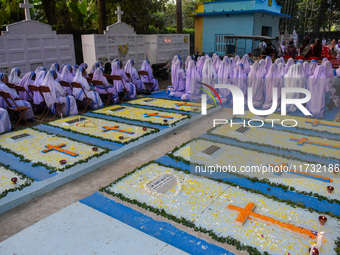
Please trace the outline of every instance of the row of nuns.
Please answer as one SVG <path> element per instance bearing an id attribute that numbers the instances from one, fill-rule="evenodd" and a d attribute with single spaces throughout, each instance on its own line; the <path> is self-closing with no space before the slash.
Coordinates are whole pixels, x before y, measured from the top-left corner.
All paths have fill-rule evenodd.
<path id="1" fill-rule="evenodd" d="M 112 94 L 112 103 L 119 103 L 118 94 L 123 91 L 124 86 L 129 93 L 129 99 L 135 99 L 140 92 L 145 89 L 144 82 L 152 83 L 151 91 L 158 91 L 158 81 L 153 76 L 151 67 L 148 60 L 144 61 L 140 69 L 147 72 L 148 75 L 139 77 L 137 70 L 134 67 L 134 62 L 132 59 L 128 60 L 124 68 L 122 63 L 119 59 L 115 59 L 112 63 L 106 63 L 104 67 L 100 61 L 93 64 L 90 72 L 92 79 L 101 81 L 106 88 L 99 86 L 94 86 L 86 79 L 89 75 L 86 70 L 88 67 L 86 63 L 79 65 L 60 65 L 57 63 L 52 64 L 49 70 L 41 66 L 32 71 L 25 73 L 21 79 L 21 74 L 19 68 L 13 68 L 9 75 L 2 73 L 0 75 L 0 91 L 7 91 L 15 101 L 18 107 L 25 106 L 30 108 L 25 114 L 25 118 L 30 121 L 34 121 L 34 115 L 31 104 L 43 107 L 45 104 L 55 114 L 55 103 L 61 103 L 64 116 L 77 115 L 78 111 L 76 99 L 82 101 L 86 94 L 92 101 L 90 106 L 93 110 L 104 106 L 99 94 L 106 94 L 108 92 Z M 9 107 L 13 107 L 11 100 L 9 106 L 2 97 L 0 99 L 0 133 L 11 130 L 11 122 L 7 111 Z M 46 86 L 50 88 L 51 93 L 44 93 L 44 99 L 38 91 L 30 91 L 29 85 L 42 86 Z M 103 74 L 118 75 L 122 78 L 123 83 L 119 81 L 115 81 L 111 85 Z M 61 86 L 60 81 L 64 81 L 69 83 L 74 82 L 80 83 L 83 89 L 79 88 L 74 88 Z M 24 87 L 28 93 L 20 91 L 19 93 L 14 89 L 6 85 L 9 83 Z M 129 78 L 127 76 L 128 72 Z"/>
<path id="2" fill-rule="evenodd" d="M 262 110 L 270 109 L 273 104 L 273 88 L 277 88 L 277 105 L 280 107 L 281 87 L 295 87 L 308 89 L 311 94 L 311 99 L 307 104 L 307 108 L 311 113 L 314 118 L 322 118 L 324 110 L 339 107 L 340 87 L 340 69 L 334 70 L 330 61 L 326 57 L 320 64 L 315 60 L 310 62 L 299 60 L 295 63 L 293 59 L 289 59 L 286 63 L 283 58 L 277 58 L 274 63 L 271 57 L 267 57 L 256 62 L 251 62 L 248 55 L 232 57 L 225 56 L 222 60 L 215 52 L 212 57 L 208 54 L 204 56 L 199 57 L 196 63 L 190 55 L 185 61 L 185 65 L 183 70 L 181 58 L 178 55 L 173 58 L 172 63 L 171 72 L 172 86 L 168 86 L 169 97 L 180 98 L 183 100 L 198 100 L 204 91 L 201 89 L 207 85 L 205 90 L 209 90 L 209 86 L 213 87 L 217 84 L 229 84 L 234 85 L 241 89 L 246 98 L 248 88 L 251 87 L 253 92 L 252 98 L 253 106 L 257 109 Z M 223 104 L 232 104 L 232 97 L 231 92 L 227 89 L 217 89 Z M 301 93 L 288 93 L 287 98 L 296 98 L 305 97 Z M 295 112 L 298 108 L 294 105 L 287 105 L 287 112 Z"/>

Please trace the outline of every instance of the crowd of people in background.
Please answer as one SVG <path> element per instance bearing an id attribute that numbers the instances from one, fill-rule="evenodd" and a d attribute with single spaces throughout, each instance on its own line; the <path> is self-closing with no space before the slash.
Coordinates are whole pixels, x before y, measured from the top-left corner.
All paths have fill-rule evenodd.
<path id="1" fill-rule="evenodd" d="M 290 56 L 293 58 L 300 56 L 307 60 L 313 58 L 320 60 L 322 59 L 322 54 L 323 50 L 328 51 L 330 55 L 340 61 L 340 40 L 336 41 L 335 39 L 326 41 L 325 37 L 323 40 L 316 38 L 314 44 L 307 33 L 303 42 L 302 46 L 298 49 L 295 45 L 293 40 L 290 40 L 287 45 L 287 40 L 283 40 L 281 44 L 281 48 L 284 56 Z"/>

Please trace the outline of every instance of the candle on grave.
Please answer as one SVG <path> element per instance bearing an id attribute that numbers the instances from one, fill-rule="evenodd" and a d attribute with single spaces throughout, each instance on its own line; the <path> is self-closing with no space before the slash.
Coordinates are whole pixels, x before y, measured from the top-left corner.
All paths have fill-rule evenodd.
<path id="1" fill-rule="evenodd" d="M 327 221 L 327 217 L 323 216 L 319 216 L 319 220 L 321 225 L 324 225 Z"/>
<path id="2" fill-rule="evenodd" d="M 315 244 L 313 244 L 311 248 L 309 250 L 310 254 L 309 252 L 309 255 L 318 255 L 319 253 L 319 251 L 315 248 Z"/>
<path id="3" fill-rule="evenodd" d="M 61 120 L 63 118 L 63 114 L 61 112 Z"/>
<path id="4" fill-rule="evenodd" d="M 328 193 L 333 193 L 334 189 L 335 188 L 331 186 L 327 186 L 327 189 Z"/>
<path id="5" fill-rule="evenodd" d="M 323 236 L 324 232 L 319 232 L 317 235 L 317 243 L 315 247 L 318 249 L 322 249 L 321 248 L 323 241 Z"/>
<path id="6" fill-rule="evenodd" d="M 17 183 L 18 179 L 17 177 L 12 177 L 14 178 L 11 178 L 12 183 L 15 184 Z"/>

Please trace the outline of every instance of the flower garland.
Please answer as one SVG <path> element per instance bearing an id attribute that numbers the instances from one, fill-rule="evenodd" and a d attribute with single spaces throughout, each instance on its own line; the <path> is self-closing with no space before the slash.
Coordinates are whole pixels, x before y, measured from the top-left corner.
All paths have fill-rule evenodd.
<path id="1" fill-rule="evenodd" d="M 174 110 L 182 112 L 186 112 L 199 113 L 199 108 L 202 107 L 198 104 L 196 108 L 195 108 L 188 106 L 189 109 L 181 109 L 180 107 L 176 107 L 171 105 L 168 107 L 165 105 L 174 102 L 174 104 L 179 103 L 187 103 L 187 102 L 180 101 L 172 99 L 158 99 L 158 98 L 153 102 L 147 103 L 139 102 L 149 98 L 142 98 L 140 99 L 133 100 L 125 103 L 127 104 L 134 105 L 139 107 L 140 106 L 146 106 L 153 107 L 166 110 Z M 209 110 L 216 108 L 218 106 L 209 104 L 207 106 L 208 111 Z M 159 106 L 158 102 L 160 102 L 161 106 Z M 188 103 L 192 103 L 193 102 L 188 102 Z"/>
<path id="2" fill-rule="evenodd" d="M 21 178 L 19 179 L 26 179 L 24 183 L 13 188 L 4 190 L 0 194 L 0 199 L 6 196 L 9 192 L 13 192 L 24 189 L 26 187 L 30 186 L 34 181 L 34 179 L 23 174 L 13 169 L 9 168 L 10 167 L 3 165 L 5 164 L 0 163 L 0 167 L 2 167 L 12 172 L 19 177 Z"/>
<path id="3" fill-rule="evenodd" d="M 124 45 L 124 49 L 123 49 L 122 45 L 120 45 L 118 46 L 119 50 L 122 54 L 126 54 L 128 50 L 128 44 Z"/>
<path id="4" fill-rule="evenodd" d="M 109 149 L 105 147 L 100 148 L 104 150 L 103 151 L 99 153 L 97 153 L 85 159 L 80 160 L 72 164 L 68 164 L 63 167 L 64 168 L 59 168 L 51 166 L 39 161 L 34 163 L 30 160 L 25 157 L 25 155 L 21 154 L 15 152 L 10 149 L 5 148 L 0 145 L 0 150 L 11 154 L 19 158 L 20 158 L 20 162 L 31 163 L 32 162 L 32 167 L 39 166 L 45 167 L 49 172 L 50 174 L 54 172 L 62 172 L 79 164 L 86 163 L 90 160 L 94 158 L 97 158 L 111 151 Z M 31 129 L 44 133 L 48 135 L 53 135 L 57 137 L 64 138 L 79 143 L 81 143 L 75 139 L 62 136 L 58 134 L 52 134 L 48 132 L 41 130 L 40 130 L 35 127 Z M 84 142 L 80 142 L 83 144 L 90 146 L 95 146 L 92 144 Z"/>
<path id="5" fill-rule="evenodd" d="M 176 190 L 175 194 L 171 195 L 164 194 L 157 192 L 151 191 L 148 186 L 151 183 L 157 179 L 161 178 L 169 173 L 165 173 L 160 175 L 159 175 L 155 177 L 151 180 L 148 182 L 144 184 L 143 190 L 147 193 L 153 196 L 160 197 L 166 197 L 170 198 L 178 196 L 179 193 L 181 192 L 182 186 L 181 180 L 176 176 L 172 175 L 173 176 L 176 178 Z"/>
<path id="6" fill-rule="evenodd" d="M 220 235 L 216 233 L 211 229 L 207 229 L 196 225 L 193 221 L 186 219 L 182 217 L 180 218 L 168 213 L 164 209 L 160 209 L 153 206 L 148 205 L 137 200 L 127 197 L 121 193 L 117 193 L 111 190 L 110 191 L 110 186 L 116 184 L 125 178 L 133 174 L 137 171 L 146 166 L 152 163 L 157 164 L 161 167 L 169 167 L 161 163 L 153 161 L 151 161 L 135 169 L 132 172 L 124 174 L 124 175 L 113 182 L 109 185 L 100 189 L 100 191 L 109 194 L 122 200 L 138 206 L 144 209 L 183 225 L 191 228 L 197 231 L 208 235 L 218 242 L 222 243 L 226 243 L 235 247 L 239 250 L 246 250 L 250 254 L 258 255 L 262 254 L 269 255 L 266 251 L 262 253 L 256 248 L 252 246 L 241 243 L 240 241 L 230 236 L 225 237 Z M 293 207 L 298 207 L 309 210 L 310 212 L 314 212 L 321 213 L 320 211 L 313 209 L 307 207 L 300 203 L 296 203 L 290 200 L 286 201 L 263 193 L 257 190 L 252 189 L 239 186 L 227 180 L 215 179 L 209 178 L 211 177 L 204 176 L 204 178 L 233 186 L 252 193 L 261 195 L 274 201 L 286 204 Z M 189 171 L 185 170 L 172 166 L 173 169 L 184 173 L 202 177 L 201 175 L 190 173 Z M 339 220 L 340 216 L 338 216 L 328 212 L 322 213 L 330 216 Z M 340 238 L 335 244 L 335 249 L 336 251 L 340 249 Z"/>
<path id="7" fill-rule="evenodd" d="M 148 120 L 135 118 L 131 118 L 123 116 L 114 115 L 114 113 L 110 114 L 108 114 L 105 110 L 104 112 L 105 107 L 104 109 L 100 109 L 92 110 L 91 113 L 95 113 L 96 114 L 119 118 L 125 120 L 134 121 L 138 121 L 152 124 L 156 125 L 165 126 L 176 126 L 177 123 L 186 119 L 191 118 L 191 116 L 192 115 L 183 113 L 180 119 L 176 120 L 176 121 L 171 123 L 171 124 L 159 122 L 150 121 Z M 138 109 L 149 110 L 151 110 L 143 107 L 141 107 L 139 105 Z M 136 108 L 138 107 L 135 107 L 130 106 L 128 107 Z M 175 114 L 179 114 L 177 113 L 172 113 Z"/>
<path id="8" fill-rule="evenodd" d="M 119 144 L 126 145 L 132 142 L 138 141 L 140 139 L 146 136 L 156 133 L 160 131 L 158 128 L 153 128 L 147 127 L 140 125 L 134 124 L 133 126 L 141 127 L 144 128 L 144 127 L 151 131 L 140 136 L 136 138 L 134 138 L 124 142 L 124 141 L 108 139 L 104 137 L 97 136 L 92 134 L 84 133 L 74 130 L 69 129 L 61 126 L 56 126 L 47 122 L 42 124 L 52 127 L 61 129 L 67 132 L 73 133 L 75 134 L 84 135 L 104 141 L 119 143 Z M 91 116 L 91 118 L 100 119 L 102 118 L 100 118 L 95 116 Z"/>
<path id="9" fill-rule="evenodd" d="M 317 157 L 324 158 L 326 157 L 322 155 L 321 155 L 311 152 L 304 151 L 291 148 L 287 148 L 278 146 L 272 145 L 268 143 L 261 143 L 253 141 L 248 140 L 248 141 L 241 140 L 235 137 L 221 134 L 216 133 L 215 131 L 219 128 L 221 128 L 221 126 L 217 126 L 207 131 L 207 134 L 210 135 L 222 138 L 227 138 L 235 141 L 240 143 L 247 144 L 252 144 L 261 147 L 263 146 L 272 148 L 278 150 L 280 150 L 288 152 L 292 152 L 301 153 Z M 331 156 L 327 156 L 327 160 L 328 159 L 336 161 L 339 161 L 339 158 L 333 157 Z M 281 131 L 284 132 L 294 134 L 294 133 L 287 131 Z M 271 129 L 265 128 L 261 128 L 264 129 L 270 130 Z"/>

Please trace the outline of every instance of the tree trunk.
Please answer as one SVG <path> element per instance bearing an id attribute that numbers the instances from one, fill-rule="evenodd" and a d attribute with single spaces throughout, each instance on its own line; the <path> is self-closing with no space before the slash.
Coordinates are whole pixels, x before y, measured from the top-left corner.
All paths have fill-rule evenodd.
<path id="1" fill-rule="evenodd" d="M 182 0 L 176 0 L 176 17 L 177 29 L 177 33 L 179 34 L 183 33 L 182 20 Z"/>
<path id="2" fill-rule="evenodd" d="M 103 34 L 103 32 L 106 28 L 106 11 L 105 0 L 97 0 L 98 16 L 98 32 L 99 34 Z"/>
<path id="3" fill-rule="evenodd" d="M 55 13 L 56 7 L 55 0 L 42 0 L 42 4 L 46 15 L 47 20 L 49 25 L 54 26 L 52 25 L 57 25 L 57 21 L 56 12 Z"/>

